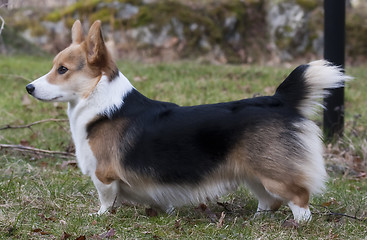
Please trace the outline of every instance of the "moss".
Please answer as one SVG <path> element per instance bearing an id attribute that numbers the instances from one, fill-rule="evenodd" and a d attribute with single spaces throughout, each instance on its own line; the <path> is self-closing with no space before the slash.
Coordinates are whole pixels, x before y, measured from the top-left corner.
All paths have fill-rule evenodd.
<path id="1" fill-rule="evenodd" d="M 185 36 L 189 36 L 186 43 L 185 50 L 181 52 L 183 58 L 188 54 L 196 55 L 203 51 L 199 49 L 199 42 L 202 36 L 206 35 L 210 44 L 213 44 L 222 40 L 222 33 L 220 29 L 205 11 L 201 10 L 195 10 L 177 1 L 160 1 L 149 4 L 140 6 L 139 8 L 139 12 L 129 20 L 124 22 L 124 28 L 134 28 L 142 26 L 146 26 L 152 24 L 157 27 L 157 30 L 164 26 L 172 24 L 172 19 L 175 18 L 183 25 L 183 31 Z M 189 27 L 194 23 L 199 26 L 194 32 Z M 174 34 L 173 30 L 170 34 Z"/>
<path id="2" fill-rule="evenodd" d="M 143 1 L 141 0 L 118 0 L 118 2 L 123 3 L 129 3 L 133 5 L 138 6 L 143 4 Z M 109 0 L 112 1 L 114 0 Z"/>
<path id="3" fill-rule="evenodd" d="M 97 20 L 101 20 L 104 23 L 109 22 L 116 12 L 116 10 L 114 9 L 108 8 L 104 8 L 100 10 L 92 14 L 91 14 L 89 18 L 90 22 L 93 22 Z"/>
<path id="4" fill-rule="evenodd" d="M 65 8 L 63 12 L 63 16 L 64 15 L 72 14 L 76 12 L 83 14 L 87 13 L 91 13 L 94 10 L 98 3 L 100 3 L 100 0 L 81 0 L 83 1 L 79 1 L 74 4 L 70 5 L 70 6 Z"/>
<path id="5" fill-rule="evenodd" d="M 46 15 L 43 19 L 44 20 L 48 21 L 55 22 L 59 21 L 62 17 L 62 15 L 60 11 L 58 10 L 56 10 Z"/>
<path id="6" fill-rule="evenodd" d="M 315 9 L 322 4 L 319 0 L 296 0 L 296 3 L 300 6 L 305 10 L 307 11 L 311 11 Z"/>
<path id="7" fill-rule="evenodd" d="M 44 17 L 44 21 L 45 20 L 56 22 L 59 21 L 63 18 L 69 16 L 71 16 L 77 13 L 81 16 L 88 14 L 89 14 L 94 11 L 98 3 L 100 3 L 100 0 L 79 0 L 79 1 L 61 10 L 56 10 L 48 14 Z"/>
<path id="8" fill-rule="evenodd" d="M 24 31 L 28 29 L 30 30 L 31 37 L 32 36 L 41 36 L 47 34 L 47 30 L 41 25 L 40 21 L 38 21 L 32 18 L 31 18 L 26 21 L 14 21 L 12 22 L 12 26 L 15 30 L 20 31 Z"/>
<path id="9" fill-rule="evenodd" d="M 8 53 L 13 54 L 24 54 L 42 56 L 47 56 L 47 53 L 46 53 L 41 49 L 37 46 L 24 39 L 16 30 L 8 25 L 5 25 L 5 26 L 2 32 L 2 37 Z"/>
<path id="10" fill-rule="evenodd" d="M 63 21 L 64 21 L 65 26 L 67 29 L 71 29 L 75 21 L 75 19 L 71 16 L 69 17 L 64 17 Z"/>
<path id="11" fill-rule="evenodd" d="M 46 34 L 47 32 L 47 31 L 43 26 L 38 23 L 34 24 L 32 24 L 30 28 L 31 34 L 33 36 L 41 36 Z"/>
<path id="12" fill-rule="evenodd" d="M 367 13 L 363 11 L 354 10 L 350 10 L 346 15 L 346 51 L 346 55 L 352 58 L 352 60 L 356 61 L 360 58 L 364 58 L 364 61 L 367 57 Z"/>
<path id="13" fill-rule="evenodd" d="M 265 7 L 265 0 L 254 0 L 242 1 L 236 0 L 234 1 L 230 1 L 214 4 L 209 11 L 210 16 L 221 29 L 221 37 L 222 35 L 221 47 L 227 57 L 228 63 L 238 63 L 246 60 L 238 54 L 240 51 L 245 52 L 247 56 L 251 56 L 256 61 L 260 56 L 265 54 L 262 48 L 257 46 L 266 44 L 267 34 L 266 35 Z M 225 27 L 225 22 L 227 17 L 235 17 L 237 20 L 234 27 L 236 29 L 229 29 Z M 235 33 L 239 34 L 241 38 L 240 42 L 235 43 L 234 45 L 227 42 L 229 37 L 233 36 Z"/>

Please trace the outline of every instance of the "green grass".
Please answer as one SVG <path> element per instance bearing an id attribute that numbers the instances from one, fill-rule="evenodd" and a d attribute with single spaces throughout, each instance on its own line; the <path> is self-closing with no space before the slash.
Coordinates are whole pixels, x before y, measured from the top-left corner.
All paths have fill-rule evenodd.
<path id="1" fill-rule="evenodd" d="M 99 216 L 89 214 L 98 211 L 99 203 L 96 191 L 88 177 L 82 175 L 75 166 L 62 166 L 66 160 L 58 157 L 28 155 L 5 149 L 0 150 L 0 239 L 66 239 L 65 233 L 72 235 L 67 239 L 75 239 L 81 236 L 97 239 L 108 232 L 116 239 L 305 239 L 365 239 L 367 235 L 367 183 L 365 178 L 357 178 L 353 172 L 354 168 L 346 161 L 342 161 L 345 156 L 360 156 L 365 171 L 367 154 L 365 145 L 367 116 L 366 108 L 367 98 L 367 72 L 366 68 L 347 68 L 347 72 L 357 79 L 347 84 L 346 91 L 346 135 L 343 141 L 338 142 L 327 157 L 330 179 L 325 193 L 312 199 L 313 220 L 308 224 L 293 228 L 284 226 L 283 221 L 292 218 L 291 210 L 285 206 L 272 216 L 254 219 L 252 217 L 256 210 L 257 200 L 244 188 L 219 199 L 227 204 L 226 208 L 214 203 L 209 204 L 210 211 L 218 217 L 225 212 L 224 224 L 220 227 L 196 206 L 189 206 L 179 209 L 173 217 L 162 213 L 155 217 L 151 217 L 146 214 L 144 206 L 126 205 L 111 213 Z M 166 64 L 146 64 L 127 62 L 118 62 L 119 68 L 132 82 L 139 91 L 151 98 L 188 105 L 234 100 L 252 96 L 256 94 L 265 95 L 271 94 L 291 69 L 282 67 L 244 66 L 219 66 L 200 64 L 193 62 L 182 62 Z M 0 126 L 27 124 L 38 120 L 52 118 L 66 118 L 66 104 L 43 103 L 28 97 L 25 88 L 28 79 L 32 80 L 46 73 L 51 66 L 51 59 L 28 57 L 0 57 L 0 81 L 1 85 L 0 110 Z M 67 122 L 56 123 L 52 122 L 33 126 L 32 128 L 0 130 L 0 144 L 27 144 L 34 147 L 51 150 L 66 151 L 70 148 L 71 139 Z M 342 176 L 332 165 L 337 157 L 341 157 L 342 171 L 348 170 Z M 346 216 L 330 214 L 330 211 Z M 320 116 L 316 121 L 321 122 Z M 356 217 L 365 221 L 351 218 Z"/>

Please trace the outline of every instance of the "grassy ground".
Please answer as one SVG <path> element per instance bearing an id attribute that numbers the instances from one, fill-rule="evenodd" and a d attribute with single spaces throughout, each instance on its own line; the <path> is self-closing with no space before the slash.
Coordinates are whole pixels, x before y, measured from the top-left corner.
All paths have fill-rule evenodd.
<path id="1" fill-rule="evenodd" d="M 283 207 L 271 217 L 251 219 L 256 210 L 257 201 L 245 188 L 218 200 L 226 206 L 215 203 L 208 204 L 208 209 L 191 206 L 179 209 L 173 217 L 162 213 L 156 216 L 146 211 L 144 206 L 127 205 L 101 216 L 90 215 L 98 210 L 99 204 L 96 191 L 88 178 L 81 175 L 80 171 L 72 164 L 68 164 L 68 159 L 52 156 L 41 156 L 24 154 L 5 149 L 0 149 L 0 239 L 84 239 L 98 239 L 110 237 L 117 239 L 311 239 L 367 239 L 367 183 L 363 173 L 366 169 L 367 146 L 366 141 L 367 105 L 367 69 L 362 68 L 348 68 L 347 72 L 357 78 L 346 87 L 346 132 L 344 140 L 328 146 L 326 157 L 330 178 L 327 191 L 322 195 L 312 198 L 313 221 L 295 228 L 285 220 L 293 218 L 289 207 Z M 209 103 L 239 99 L 257 94 L 265 95 L 272 94 L 276 87 L 290 71 L 290 68 L 251 66 L 215 66 L 186 62 L 167 64 L 141 64 L 126 62 L 119 62 L 120 69 L 132 82 L 136 88 L 149 97 L 166 101 L 173 101 L 182 105 Z M 65 104 L 42 103 L 28 97 L 24 87 L 28 82 L 47 72 L 51 66 L 51 60 L 46 58 L 16 57 L 0 57 L 0 80 L 1 84 L 0 111 L 0 126 L 29 124 L 38 120 L 53 118 L 63 119 L 67 117 Z M 49 150 L 72 151 L 72 145 L 67 122 L 49 122 L 22 129 L 8 129 L 0 130 L 0 144 L 21 144 Z M 320 117 L 315 121 L 322 122 Z"/>

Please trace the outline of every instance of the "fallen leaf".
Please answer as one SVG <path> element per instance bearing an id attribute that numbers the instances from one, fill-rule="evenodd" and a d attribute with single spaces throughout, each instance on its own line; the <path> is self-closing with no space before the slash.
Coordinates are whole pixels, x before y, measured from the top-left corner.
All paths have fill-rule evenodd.
<path id="1" fill-rule="evenodd" d="M 199 209 L 204 212 L 206 211 L 207 207 L 205 204 L 201 203 L 200 205 L 199 203 Z"/>
<path id="2" fill-rule="evenodd" d="M 322 203 L 321 205 L 324 207 L 329 207 L 331 205 L 338 205 L 338 203 L 334 198 L 330 198 L 332 199 L 327 202 Z"/>
<path id="3" fill-rule="evenodd" d="M 28 142 L 26 139 L 21 139 L 20 141 L 20 145 L 25 146 L 30 146 L 29 140 Z"/>
<path id="4" fill-rule="evenodd" d="M 73 160 L 69 160 L 71 161 L 63 161 L 60 167 L 62 169 L 68 169 L 66 168 L 71 167 L 76 168 L 77 166 L 77 161 Z"/>
<path id="5" fill-rule="evenodd" d="M 71 235 L 65 232 L 64 231 L 60 239 L 63 240 L 65 240 L 71 237 Z"/>
<path id="6" fill-rule="evenodd" d="M 114 228 L 112 228 L 106 232 L 101 234 L 97 234 L 92 236 L 91 239 L 95 239 L 99 240 L 103 239 L 110 238 L 114 237 L 116 232 Z"/>
<path id="7" fill-rule="evenodd" d="M 282 223 L 282 227 L 289 228 L 297 229 L 299 227 L 299 223 L 298 223 L 293 219 L 289 220 L 286 220 Z"/>
<path id="8" fill-rule="evenodd" d="M 75 240 L 85 240 L 86 238 L 86 237 L 82 235 L 82 236 L 77 237 Z"/>
<path id="9" fill-rule="evenodd" d="M 48 235 L 51 233 L 46 232 L 39 228 L 35 228 L 37 229 L 32 230 L 32 232 L 37 233 L 39 233 L 41 235 Z"/>
<path id="10" fill-rule="evenodd" d="M 151 217 L 155 217 L 158 216 L 158 212 L 152 208 L 146 208 L 145 211 L 147 216 Z"/>
<path id="11" fill-rule="evenodd" d="M 39 163 L 40 167 L 45 168 L 48 166 L 48 162 L 42 161 Z"/>
<path id="12" fill-rule="evenodd" d="M 361 172 L 355 177 L 358 178 L 366 178 L 367 176 L 366 172 Z"/>
<path id="13" fill-rule="evenodd" d="M 201 203 L 199 206 L 199 210 L 201 210 L 213 223 L 217 222 L 218 218 L 215 213 L 212 212 L 205 204 Z"/>
<path id="14" fill-rule="evenodd" d="M 104 239 L 102 238 L 109 238 L 114 237 L 114 236 L 116 232 L 114 228 L 111 228 L 110 230 L 105 233 L 101 234 L 100 237 L 100 238 Z"/>
<path id="15" fill-rule="evenodd" d="M 47 217 L 43 214 L 41 213 L 37 215 L 42 219 L 46 221 L 51 221 L 55 222 L 57 219 L 53 216 Z"/>
<path id="16" fill-rule="evenodd" d="M 364 160 L 359 156 L 354 156 L 353 159 L 353 167 L 356 172 L 363 172 L 364 168 Z"/>

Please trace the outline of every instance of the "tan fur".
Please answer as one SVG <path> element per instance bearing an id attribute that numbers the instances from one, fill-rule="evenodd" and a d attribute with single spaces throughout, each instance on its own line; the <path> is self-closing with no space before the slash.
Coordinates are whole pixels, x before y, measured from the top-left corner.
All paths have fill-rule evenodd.
<path id="1" fill-rule="evenodd" d="M 124 133 L 124 129 L 126 125 L 126 121 L 120 120 L 104 121 L 102 120 L 91 132 L 89 136 L 89 144 L 97 160 L 97 167 L 95 173 L 99 180 L 105 184 L 109 184 L 115 180 L 124 179 L 120 161 L 122 161 L 121 151 L 120 151 L 119 147 L 121 139 L 119 135 Z"/>
<path id="2" fill-rule="evenodd" d="M 270 210 L 272 211 L 276 211 L 282 206 L 283 202 L 282 200 L 275 200 L 271 206 L 270 205 Z"/>
<path id="3" fill-rule="evenodd" d="M 279 179 L 274 180 L 263 176 L 260 176 L 260 180 L 266 189 L 270 192 L 277 195 L 281 198 L 288 201 L 291 201 L 295 204 L 301 207 L 305 208 L 308 206 L 309 198 L 310 195 L 307 189 L 299 185 L 301 182 L 295 178 L 293 183 L 286 183 L 282 181 Z"/>

